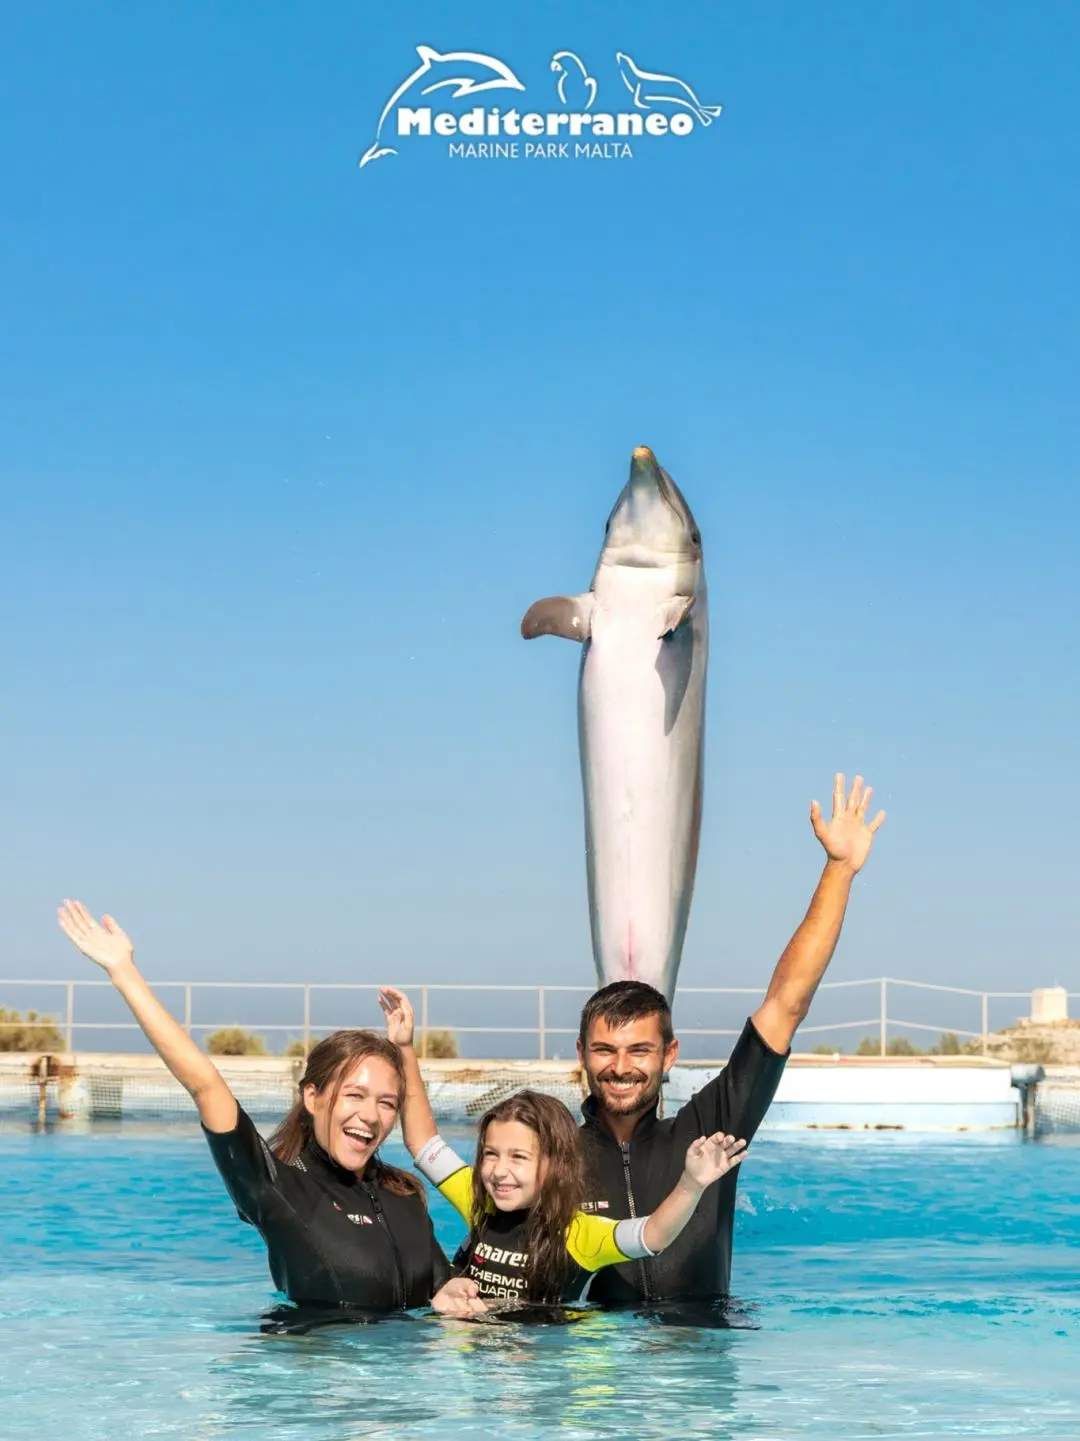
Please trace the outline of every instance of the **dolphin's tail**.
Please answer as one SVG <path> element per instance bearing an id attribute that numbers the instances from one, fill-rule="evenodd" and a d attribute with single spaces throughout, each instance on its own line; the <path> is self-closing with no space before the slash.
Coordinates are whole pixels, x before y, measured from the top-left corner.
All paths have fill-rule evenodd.
<path id="1" fill-rule="evenodd" d="M 359 162 L 359 168 L 363 168 L 369 162 L 383 156 L 398 153 L 394 149 L 387 147 L 380 147 L 378 140 L 361 156 Z"/>
<path id="2" fill-rule="evenodd" d="M 713 119 L 718 118 L 722 110 L 722 106 L 710 106 L 698 105 L 697 112 L 700 120 L 703 126 L 707 126 L 712 123 Z"/>

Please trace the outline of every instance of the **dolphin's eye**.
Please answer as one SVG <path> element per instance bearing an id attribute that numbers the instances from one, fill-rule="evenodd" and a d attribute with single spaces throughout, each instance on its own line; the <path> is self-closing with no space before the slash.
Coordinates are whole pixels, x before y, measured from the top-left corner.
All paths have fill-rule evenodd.
<path id="1" fill-rule="evenodd" d="M 691 532 L 690 538 L 693 545 L 700 545 L 701 539 L 700 532 L 696 529 Z"/>

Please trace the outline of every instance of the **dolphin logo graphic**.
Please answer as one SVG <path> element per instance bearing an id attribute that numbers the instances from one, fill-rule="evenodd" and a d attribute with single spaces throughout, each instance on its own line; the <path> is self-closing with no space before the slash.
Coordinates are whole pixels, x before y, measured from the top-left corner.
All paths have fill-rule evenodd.
<path id="1" fill-rule="evenodd" d="M 550 63 L 550 69 L 559 75 L 557 83 L 557 91 L 561 105 L 568 105 L 566 94 L 567 80 L 583 84 L 587 92 L 587 99 L 581 108 L 587 111 L 591 108 L 596 98 L 597 88 L 597 81 L 588 75 L 585 65 L 577 55 L 567 50 L 555 53 Z M 571 67 L 576 67 L 576 74 Z M 570 66 L 563 62 L 571 62 Z"/>
<path id="2" fill-rule="evenodd" d="M 631 93 L 636 107 L 644 109 L 671 107 L 690 110 L 696 116 L 703 126 L 707 126 L 720 115 L 722 106 L 704 106 L 689 85 L 675 77 L 641 70 L 628 55 L 618 51 L 616 58 L 622 79 Z"/>
<path id="3" fill-rule="evenodd" d="M 418 45 L 416 49 L 421 63 L 396 89 L 384 107 L 379 119 L 375 141 L 359 160 L 359 168 L 382 156 L 398 153 L 391 147 L 380 146 L 381 133 L 388 116 L 401 98 L 426 75 L 433 74 L 437 77 L 420 91 L 424 96 L 445 87 L 454 87 L 449 98 L 456 99 L 492 89 L 510 89 L 524 91 L 526 87 L 504 63 L 494 57 L 475 52 L 447 52 L 441 54 L 428 45 Z M 479 74 L 460 73 L 465 67 L 473 67 Z"/>

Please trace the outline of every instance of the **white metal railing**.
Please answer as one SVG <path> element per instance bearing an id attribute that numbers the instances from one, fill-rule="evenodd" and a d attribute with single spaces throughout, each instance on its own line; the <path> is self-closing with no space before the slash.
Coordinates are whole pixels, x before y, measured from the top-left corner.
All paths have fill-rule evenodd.
<path id="1" fill-rule="evenodd" d="M 591 995 L 592 986 L 453 984 L 412 984 L 400 988 L 419 998 L 418 1028 L 422 1055 L 426 1054 L 428 1037 L 434 1026 L 452 1030 L 455 1035 L 535 1035 L 539 1060 L 547 1059 L 549 1037 L 577 1035 L 577 1028 L 548 1025 L 547 997 L 557 994 Z M 989 1036 L 989 1007 L 991 1000 L 1030 999 L 1030 992 L 984 991 L 884 977 L 860 980 L 823 982 L 818 993 L 865 988 L 877 992 L 876 1014 L 860 1019 L 800 1026 L 800 1037 L 869 1027 L 877 1031 L 881 1056 L 887 1053 L 889 1027 L 950 1034 L 980 1042 L 985 1055 Z M 262 1033 L 301 1033 L 305 1051 L 313 1035 L 328 1034 L 334 1026 L 312 1025 L 311 996 L 324 992 L 378 992 L 374 984 L 196 981 L 154 982 L 156 992 L 183 991 L 183 1026 L 190 1035 L 236 1025 Z M 288 1024 L 255 1024 L 231 1019 L 196 1023 L 192 1021 L 194 993 L 217 990 L 299 993 L 301 1018 Z M 536 1024 L 484 1026 L 431 1021 L 431 997 L 449 993 L 470 993 L 491 995 L 532 993 L 535 997 Z M 907 1020 L 888 1013 L 890 987 L 978 999 L 980 1028 L 976 1030 L 941 1024 Z M 75 1032 L 128 1031 L 140 1029 L 135 1021 L 80 1021 L 76 1015 L 76 998 L 81 992 L 113 988 L 109 980 L 42 980 L 0 979 L 0 997 L 6 988 L 60 989 L 65 993 L 62 1026 L 66 1051 L 74 1051 Z M 676 1003 L 691 997 L 762 996 L 761 987 L 688 987 L 677 990 Z M 679 1036 L 734 1037 L 740 1030 L 678 1026 Z M 0 1021 L 0 1029 L 13 1029 L 43 1023 L 44 1017 L 35 1021 Z M 1078 993 L 1069 993 L 1069 1000 L 1080 999 Z"/>

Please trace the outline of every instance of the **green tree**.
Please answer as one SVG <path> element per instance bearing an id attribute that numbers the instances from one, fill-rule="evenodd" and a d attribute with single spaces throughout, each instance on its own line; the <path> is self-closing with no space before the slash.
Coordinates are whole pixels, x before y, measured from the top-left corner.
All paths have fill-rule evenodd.
<path id="1" fill-rule="evenodd" d="M 51 1017 L 41 1016 L 34 1010 L 28 1010 L 25 1020 L 20 1012 L 0 1007 L 0 1052 L 56 1052 L 65 1050 L 64 1036 Z"/>
<path id="2" fill-rule="evenodd" d="M 220 1056 L 266 1056 L 268 1052 L 263 1038 L 236 1026 L 219 1028 L 207 1038 L 205 1045 L 208 1054 Z"/>
<path id="3" fill-rule="evenodd" d="M 950 1032 L 942 1032 L 938 1043 L 928 1048 L 927 1054 L 934 1055 L 955 1056 L 968 1053 L 969 1047 L 959 1039 L 956 1033 Z"/>
<path id="4" fill-rule="evenodd" d="M 896 1057 L 909 1057 L 924 1054 L 907 1037 L 899 1036 L 888 1040 L 886 1047 L 886 1055 Z M 880 1041 L 878 1037 L 864 1037 L 859 1043 L 854 1053 L 858 1056 L 871 1057 L 880 1055 Z"/>
<path id="5" fill-rule="evenodd" d="M 418 1055 L 428 1059 L 457 1059 L 459 1054 L 456 1038 L 453 1032 L 448 1030 L 429 1030 L 426 1034 L 426 1050 L 424 1044 L 425 1032 L 418 1032 L 415 1043 Z"/>

